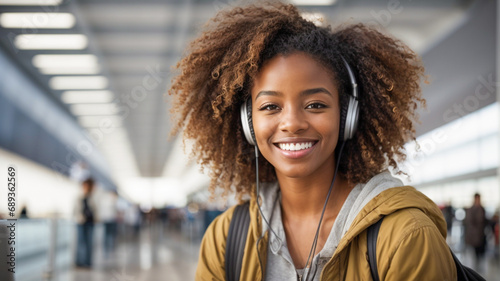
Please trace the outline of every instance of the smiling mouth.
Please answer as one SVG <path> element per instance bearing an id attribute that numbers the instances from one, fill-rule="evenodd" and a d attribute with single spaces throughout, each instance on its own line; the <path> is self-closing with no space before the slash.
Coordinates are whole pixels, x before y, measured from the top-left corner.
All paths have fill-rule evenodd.
<path id="1" fill-rule="evenodd" d="M 299 142 L 297 143 L 280 143 L 276 144 L 281 150 L 292 151 L 298 151 L 307 149 L 312 147 L 316 142 Z"/>

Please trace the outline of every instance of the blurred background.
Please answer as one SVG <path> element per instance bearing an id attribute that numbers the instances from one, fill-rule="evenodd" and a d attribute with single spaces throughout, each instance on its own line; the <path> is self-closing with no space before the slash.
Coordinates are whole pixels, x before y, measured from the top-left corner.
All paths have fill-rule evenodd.
<path id="1" fill-rule="evenodd" d="M 222 9 L 242 1 L 225 0 L 0 0 L 0 171 L 0 219 L 16 218 L 16 280 L 193 280 L 199 245 L 205 228 L 213 218 L 235 201 L 210 201 L 207 190 L 209 179 L 189 157 L 189 143 L 184 147 L 180 137 L 170 137 L 169 98 L 166 93 L 173 75 L 172 68 L 181 57 L 189 41 L 193 39 L 206 21 Z M 403 41 L 421 56 L 430 82 L 422 87 L 428 108 L 420 112 L 421 122 L 417 127 L 417 143 L 408 143 L 409 157 L 403 165 L 411 177 L 405 181 L 427 195 L 441 207 L 448 223 L 448 243 L 463 263 L 476 269 L 489 280 L 500 280 L 498 217 L 500 201 L 499 158 L 499 115 L 498 2 L 491 0 L 375 0 L 289 0 L 304 10 L 304 17 L 333 24 L 362 22 L 377 26 Z M 473 205 L 476 192 L 481 195 L 480 201 L 486 212 L 484 257 L 477 262 L 473 249 L 464 242 L 464 223 L 467 209 Z M 9 216 L 7 186 L 10 170 L 15 171 L 17 204 L 14 218 Z M 87 216 L 81 214 L 82 206 L 90 208 L 95 223 L 91 231 L 93 240 L 81 240 Z M 91 245 L 92 267 L 81 262 L 81 246 L 86 243 Z M 96 180 L 86 198 L 82 182 L 90 177 Z"/>

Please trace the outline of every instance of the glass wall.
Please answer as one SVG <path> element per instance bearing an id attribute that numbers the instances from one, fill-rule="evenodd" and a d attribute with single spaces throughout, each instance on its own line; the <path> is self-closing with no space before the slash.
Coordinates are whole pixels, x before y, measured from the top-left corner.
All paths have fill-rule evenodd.
<path id="1" fill-rule="evenodd" d="M 453 121 L 421 136 L 416 141 L 406 145 L 409 157 L 403 166 L 410 176 L 409 183 L 417 188 L 439 204 L 451 203 L 454 207 L 466 207 L 471 205 L 474 193 L 479 192 L 482 196 L 482 203 L 490 214 L 500 205 L 500 188 L 497 174 L 499 163 L 499 103 L 494 103 L 475 112 Z"/>

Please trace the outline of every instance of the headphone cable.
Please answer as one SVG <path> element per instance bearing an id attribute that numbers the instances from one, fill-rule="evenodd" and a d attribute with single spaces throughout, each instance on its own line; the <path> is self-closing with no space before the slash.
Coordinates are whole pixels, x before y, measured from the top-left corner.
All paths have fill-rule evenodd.
<path id="1" fill-rule="evenodd" d="M 258 209 L 262 218 L 274 236 L 282 243 L 281 239 L 280 238 L 272 228 L 270 224 L 264 215 L 259 201 L 259 173 L 258 154 L 258 149 L 257 145 L 254 146 L 255 150 L 255 159 L 256 169 L 256 200 L 258 207 Z M 264 273 L 262 261 L 260 255 L 259 248 L 259 244 L 262 238 L 263 238 L 263 234 L 261 234 L 261 235 L 257 241 L 256 244 L 257 253 L 261 270 L 262 276 L 262 280 L 264 280 Z"/>
<path id="2" fill-rule="evenodd" d="M 321 226 L 325 210 L 330 197 L 337 174 L 340 161 L 345 142 L 343 141 L 341 144 L 337 161 L 333 178 L 327 195 L 321 215 L 313 243 L 306 263 L 304 269 L 306 270 L 309 263 L 309 260 L 316 250 L 316 249 L 319 233 Z M 304 280 L 308 280 L 309 275 L 310 271 L 312 268 L 312 259 L 310 269 L 307 273 L 306 278 L 304 278 Z"/>

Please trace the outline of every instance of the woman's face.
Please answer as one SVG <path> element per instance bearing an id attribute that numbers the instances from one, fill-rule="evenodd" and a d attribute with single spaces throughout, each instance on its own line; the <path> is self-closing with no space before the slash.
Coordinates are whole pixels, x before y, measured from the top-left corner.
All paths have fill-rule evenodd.
<path id="1" fill-rule="evenodd" d="M 306 54 L 297 52 L 287 56 L 278 55 L 265 63 L 253 84 L 252 91 L 252 113 L 254 130 L 257 144 L 263 156 L 275 167 L 278 177 L 283 176 L 297 178 L 333 173 L 334 163 L 334 151 L 338 141 L 340 112 L 337 86 L 330 71 Z"/>

